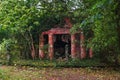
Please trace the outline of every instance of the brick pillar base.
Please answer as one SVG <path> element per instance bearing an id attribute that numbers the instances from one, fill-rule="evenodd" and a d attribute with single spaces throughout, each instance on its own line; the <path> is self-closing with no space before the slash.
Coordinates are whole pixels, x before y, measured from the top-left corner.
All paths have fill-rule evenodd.
<path id="1" fill-rule="evenodd" d="M 76 58 L 76 51 L 75 38 L 75 34 L 72 34 L 71 37 L 71 56 L 72 58 Z"/>
<path id="2" fill-rule="evenodd" d="M 44 56 L 44 51 L 42 50 L 44 46 L 44 38 L 42 34 L 40 37 L 40 38 L 39 51 L 39 56 L 42 60 L 43 59 L 45 55 Z"/>
<path id="3" fill-rule="evenodd" d="M 49 39 L 49 51 L 48 49 L 49 53 L 49 57 L 51 61 L 53 58 L 54 51 L 53 42 L 53 34 L 50 34 L 48 35 Z"/>
<path id="4" fill-rule="evenodd" d="M 86 52 L 84 42 L 84 36 L 83 32 L 81 32 L 80 37 L 80 50 L 81 54 L 80 55 L 81 59 L 85 58 L 86 56 Z"/>

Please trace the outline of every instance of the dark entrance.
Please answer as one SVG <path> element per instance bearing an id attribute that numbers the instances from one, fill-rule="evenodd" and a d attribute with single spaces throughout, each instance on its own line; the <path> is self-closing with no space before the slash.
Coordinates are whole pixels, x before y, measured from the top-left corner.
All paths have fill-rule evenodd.
<path id="1" fill-rule="evenodd" d="M 67 34 L 62 34 L 62 35 L 61 34 L 57 34 L 57 35 L 56 34 L 54 38 L 55 40 L 54 40 L 54 56 L 55 56 L 55 58 L 59 58 L 59 57 L 65 58 L 66 55 L 66 52 L 67 52 L 67 54 L 72 54 L 70 53 L 71 52 L 70 50 L 71 50 L 71 47 L 70 46 L 71 46 L 70 35 Z M 66 51 L 67 50 L 67 51 Z"/>

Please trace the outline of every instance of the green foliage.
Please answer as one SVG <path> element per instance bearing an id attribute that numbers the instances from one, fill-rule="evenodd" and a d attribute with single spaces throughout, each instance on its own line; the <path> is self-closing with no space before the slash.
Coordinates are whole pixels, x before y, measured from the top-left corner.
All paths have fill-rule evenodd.
<path id="1" fill-rule="evenodd" d="M 86 44 L 88 48 L 92 47 L 93 51 L 98 54 L 98 52 L 101 59 L 102 57 L 102 60 L 106 62 L 108 61 L 114 63 L 116 62 L 118 58 L 117 57 L 119 54 L 120 56 L 119 52 L 120 48 L 119 42 L 120 44 L 119 35 L 119 30 L 118 32 L 119 27 L 117 22 L 119 22 L 116 20 L 120 20 L 118 18 L 118 16 L 115 11 L 117 11 L 115 10 L 119 7 L 118 5 L 118 1 L 112 0 L 95 0 L 97 1 L 89 0 L 84 0 L 83 2 L 84 4 L 84 11 L 79 10 L 82 12 L 77 16 L 82 16 L 82 20 L 80 19 L 78 19 L 78 21 L 74 26 L 72 30 L 74 31 L 72 32 L 77 31 L 80 29 L 83 30 L 86 38 Z M 80 12 L 78 11 L 74 13 Z"/>
<path id="2" fill-rule="evenodd" d="M 4 39 L 2 43 L 0 45 L 0 60 L 2 64 L 9 64 L 13 61 L 12 60 L 20 58 L 19 57 L 19 53 L 18 55 L 19 51 L 17 49 L 17 45 L 15 45 L 16 43 L 16 41 L 11 39 L 7 39 L 7 40 Z M 16 49 L 16 50 L 15 51 L 15 49 Z"/>
<path id="3" fill-rule="evenodd" d="M 89 24 L 90 23 L 91 23 L 93 27 L 92 26 L 93 33 L 94 31 L 94 36 L 92 40 L 91 45 L 94 49 L 94 51 L 99 52 L 100 52 L 102 58 L 104 55 L 105 60 L 106 62 L 106 60 L 111 62 L 115 62 L 116 60 L 116 56 L 118 55 L 120 46 L 117 44 L 119 43 L 118 36 L 117 28 L 116 19 L 117 16 L 114 11 L 115 11 L 117 3 L 113 0 L 102 0 L 100 1 L 99 1 L 96 3 L 94 5 L 90 10 L 90 15 L 92 16 L 88 17 Z"/>
<path id="4" fill-rule="evenodd" d="M 13 65 L 24 66 L 26 66 L 39 67 L 37 68 L 42 67 L 89 67 L 93 66 L 97 67 L 102 66 L 106 66 L 102 63 L 101 63 L 99 59 L 96 58 L 92 59 L 87 59 L 83 60 L 77 59 L 71 59 L 67 61 L 65 60 L 58 60 L 60 59 L 51 61 L 49 60 L 33 60 L 35 61 L 31 60 L 17 60 L 13 62 Z"/>
<path id="5" fill-rule="evenodd" d="M 11 77 L 6 73 L 8 72 L 0 69 L 0 79 L 3 80 L 7 80 Z"/>

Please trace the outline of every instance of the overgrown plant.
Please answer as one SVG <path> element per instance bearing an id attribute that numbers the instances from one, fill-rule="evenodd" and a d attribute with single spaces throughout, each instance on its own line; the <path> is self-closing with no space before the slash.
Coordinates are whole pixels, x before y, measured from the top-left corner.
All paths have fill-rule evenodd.
<path id="1" fill-rule="evenodd" d="M 17 49 L 18 46 L 16 45 L 16 41 L 11 39 L 6 39 L 8 40 L 4 39 L 2 43 L 0 45 L 0 60 L 4 61 L 2 63 L 2 64 L 6 64 L 10 65 L 12 62 L 12 60 L 17 59 L 19 59 L 19 55 L 20 57 L 19 52 Z"/>
<path id="2" fill-rule="evenodd" d="M 87 40 L 88 40 L 87 43 L 88 41 L 87 45 L 93 49 L 94 53 L 99 53 L 99 55 L 104 62 L 110 62 L 119 64 L 118 63 L 118 56 L 120 51 L 120 47 L 119 42 L 120 44 L 119 35 L 120 31 L 118 31 L 119 29 L 118 23 L 116 22 L 119 22 L 118 14 L 116 14 L 116 9 L 118 9 L 119 2 L 114 0 L 97 0 L 93 2 L 93 0 L 87 0 L 83 1 L 84 3 L 84 11 L 83 11 L 85 15 L 82 17 L 84 17 L 83 20 L 78 20 L 80 21 L 78 25 L 78 22 L 77 24 L 74 28 L 73 26 L 73 31 L 74 29 L 76 30 L 80 28 L 83 30 Z M 90 35 L 92 32 L 92 36 Z M 87 36 L 88 34 L 88 38 Z"/>

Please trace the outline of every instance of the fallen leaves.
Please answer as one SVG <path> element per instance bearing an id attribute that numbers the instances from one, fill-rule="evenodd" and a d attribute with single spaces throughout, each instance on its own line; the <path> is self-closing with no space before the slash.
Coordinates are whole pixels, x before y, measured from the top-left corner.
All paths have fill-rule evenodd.
<path id="1" fill-rule="evenodd" d="M 7 66 L 3 66 L 5 67 L 0 67 L 0 69 L 3 69 L 8 72 L 6 73 L 10 75 L 10 80 L 120 80 L 120 76 L 118 75 L 120 75 L 119 71 L 115 71 L 110 69 L 103 69 L 93 70 L 89 68 L 40 68 L 28 67 L 22 66 L 24 67 L 19 67 Z"/>

